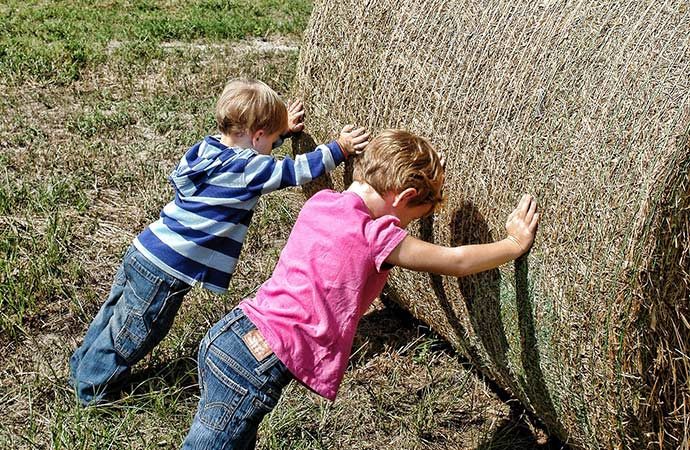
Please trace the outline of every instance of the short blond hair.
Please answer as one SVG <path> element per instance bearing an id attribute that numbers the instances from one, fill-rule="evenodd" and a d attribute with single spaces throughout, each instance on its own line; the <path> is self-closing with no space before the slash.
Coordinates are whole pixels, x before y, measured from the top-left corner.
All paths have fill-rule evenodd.
<path id="1" fill-rule="evenodd" d="M 264 83 L 260 81 L 248 79 L 236 79 L 229 82 L 225 87 L 217 103 L 215 112 L 218 129 L 223 135 L 229 135 L 246 131 L 253 132 L 262 129 L 268 134 L 287 129 L 288 121 L 287 108 L 276 92 Z"/>
<path id="2" fill-rule="evenodd" d="M 408 188 L 416 188 L 418 195 L 410 200 L 409 206 L 415 206 L 423 204 L 431 204 L 435 207 L 443 201 L 442 189 L 444 173 L 444 168 L 439 155 L 427 140 L 405 130 L 389 129 L 383 131 L 370 142 L 363 153 L 357 156 L 354 164 L 353 179 L 370 185 L 381 195 L 391 192 L 398 193 Z"/>

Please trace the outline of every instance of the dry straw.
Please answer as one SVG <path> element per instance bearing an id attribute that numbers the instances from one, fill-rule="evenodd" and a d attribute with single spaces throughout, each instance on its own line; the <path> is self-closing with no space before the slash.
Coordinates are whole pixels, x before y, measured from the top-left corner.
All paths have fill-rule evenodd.
<path id="1" fill-rule="evenodd" d="M 646 0 L 610 1 L 436 1 L 374 0 L 366 1 L 317 1 L 300 55 L 297 90 L 307 104 L 309 129 L 318 141 L 331 137 L 345 123 L 363 124 L 375 132 L 388 127 L 406 128 L 427 137 L 447 154 L 447 202 L 442 212 L 416 226 L 414 232 L 445 246 L 503 238 L 503 222 L 524 191 L 538 196 L 543 216 L 536 243 L 529 256 L 495 271 L 461 279 L 397 271 L 390 284 L 390 292 L 414 314 L 430 325 L 541 418 L 550 431 L 577 448 L 687 448 L 690 435 L 690 311 L 688 307 L 690 288 L 690 2 Z"/>

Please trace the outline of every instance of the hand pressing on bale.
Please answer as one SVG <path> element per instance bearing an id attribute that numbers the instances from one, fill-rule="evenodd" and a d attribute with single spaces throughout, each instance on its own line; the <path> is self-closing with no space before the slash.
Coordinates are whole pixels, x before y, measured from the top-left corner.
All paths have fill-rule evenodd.
<path id="1" fill-rule="evenodd" d="M 288 114 L 288 124 L 286 132 L 285 137 L 288 137 L 300 132 L 303 131 L 305 125 L 304 122 L 304 114 L 305 116 L 304 106 L 302 102 L 298 100 L 294 100 L 287 108 Z"/>
<path id="2" fill-rule="evenodd" d="M 460 277 L 496 268 L 505 263 L 518 258 L 528 250 L 533 243 L 539 219 L 536 200 L 530 195 L 524 194 L 516 209 L 510 214 L 506 223 L 506 230 L 509 236 L 502 240 L 485 244 L 477 244 L 454 247 L 441 246 L 426 242 L 409 235 L 396 247 L 385 261 L 390 264 L 407 268 L 413 270 Z M 423 217 L 424 212 L 422 206 L 412 206 L 401 198 L 396 215 L 405 217 L 409 216 L 415 218 Z"/>
<path id="3" fill-rule="evenodd" d="M 273 143 L 272 148 L 276 148 L 283 144 L 284 140 L 292 137 L 296 134 L 303 131 L 305 126 L 304 121 L 304 116 L 305 112 L 303 102 L 296 100 L 287 105 L 287 125 L 285 129 L 280 135 L 278 140 Z"/>
<path id="4" fill-rule="evenodd" d="M 509 215 L 505 225 L 507 234 L 507 239 L 514 243 L 516 247 L 517 257 L 528 251 L 534 241 L 540 214 L 536 212 L 537 206 L 536 200 L 530 194 L 524 194 L 515 210 Z"/>
<path id="5" fill-rule="evenodd" d="M 353 154 L 358 154 L 362 152 L 369 143 L 369 134 L 364 127 L 355 128 L 355 126 L 350 124 L 343 127 L 339 137 L 336 141 L 346 157 L 347 157 Z"/>

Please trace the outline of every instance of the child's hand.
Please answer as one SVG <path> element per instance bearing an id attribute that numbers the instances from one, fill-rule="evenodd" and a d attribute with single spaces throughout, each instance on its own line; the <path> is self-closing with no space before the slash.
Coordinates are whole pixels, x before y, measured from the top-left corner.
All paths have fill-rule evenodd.
<path id="1" fill-rule="evenodd" d="M 291 135 L 303 131 L 305 125 L 304 122 L 304 106 L 302 102 L 298 100 L 294 100 L 287 108 L 288 114 L 288 124 L 287 129 L 285 135 Z"/>
<path id="2" fill-rule="evenodd" d="M 369 134 L 363 127 L 357 128 L 353 125 L 346 125 L 341 131 L 340 135 L 336 142 L 337 142 L 341 149 L 349 155 L 356 153 L 361 153 L 369 142 Z"/>
<path id="3" fill-rule="evenodd" d="M 508 239 L 514 243 L 519 247 L 519 253 L 523 254 L 530 248 L 534 240 L 539 219 L 539 213 L 536 212 L 537 206 L 536 200 L 530 194 L 524 194 L 521 199 L 517 207 L 509 216 L 506 223 L 506 230 L 508 234 Z"/>

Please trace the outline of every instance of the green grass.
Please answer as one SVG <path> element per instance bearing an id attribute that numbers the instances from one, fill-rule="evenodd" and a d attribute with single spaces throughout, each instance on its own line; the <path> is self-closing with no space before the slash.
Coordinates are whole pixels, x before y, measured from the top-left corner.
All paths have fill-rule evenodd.
<path id="1" fill-rule="evenodd" d="M 105 113 L 100 108 L 94 111 L 82 113 L 69 124 L 68 130 L 76 133 L 85 138 L 89 138 L 97 135 L 101 135 L 111 132 L 115 132 L 129 125 L 133 124 L 133 117 L 126 111 L 118 111 Z"/>
<path id="2" fill-rule="evenodd" d="M 69 257 L 71 241 L 73 237 L 72 219 L 61 214 L 61 209 L 70 209 L 76 213 L 83 212 L 88 208 L 88 201 L 83 191 L 84 187 L 77 174 L 66 176 L 53 174 L 45 178 L 29 180 L 17 176 L 9 166 L 7 158 L 0 158 L 0 229 L 0 334 L 4 333 L 10 336 L 16 336 L 25 319 L 32 316 L 44 303 L 71 296 L 70 282 L 80 277 L 81 269 Z"/>
<path id="3" fill-rule="evenodd" d="M 11 214 L 20 209 L 24 211 L 37 212 L 55 211 L 63 206 L 71 206 L 82 212 L 87 206 L 87 200 L 83 192 L 84 187 L 78 175 L 79 174 L 66 176 L 52 175 L 49 179 L 26 183 L 19 182 L 18 180 L 10 181 L 6 179 L 0 185 L 0 213 Z"/>
<path id="4" fill-rule="evenodd" d="M 0 5 L 0 75 L 15 82 L 33 78 L 46 82 L 68 83 L 81 78 L 84 69 L 104 63 L 110 58 L 113 49 L 119 58 L 145 63 L 161 55 L 159 44 L 165 41 L 219 41 L 271 35 L 297 35 L 305 27 L 311 5 L 308 1 L 248 0 L 168 2 L 140 1 L 31 1 L 9 0 Z"/>

